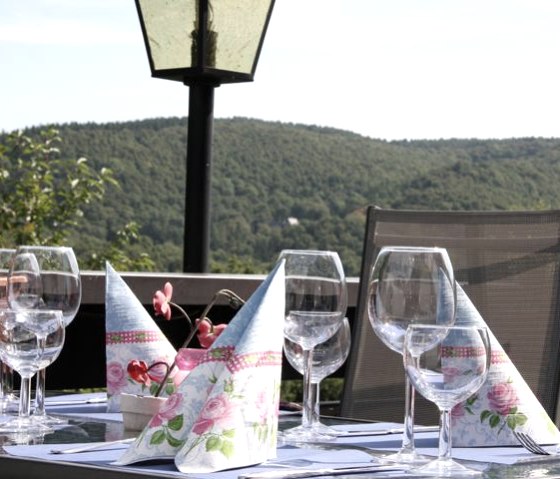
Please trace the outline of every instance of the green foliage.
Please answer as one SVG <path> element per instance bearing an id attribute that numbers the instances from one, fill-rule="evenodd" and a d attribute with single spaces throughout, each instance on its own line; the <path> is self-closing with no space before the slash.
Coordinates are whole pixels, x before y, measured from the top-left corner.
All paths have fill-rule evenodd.
<path id="1" fill-rule="evenodd" d="M 81 208 L 95 200 L 101 200 L 105 191 L 105 184 L 114 182 L 110 170 L 103 168 L 99 174 L 91 168 L 84 157 L 75 161 L 60 158 L 60 151 L 57 145 L 62 141 L 56 129 L 47 129 L 41 132 L 39 141 L 18 131 L 7 136 L 5 144 L 0 152 L 0 228 L 3 243 L 7 245 L 28 244 L 59 244 L 65 241 L 68 228 L 78 225 L 78 219 L 83 213 Z"/>
<path id="2" fill-rule="evenodd" d="M 365 207 L 370 203 L 389 208 L 471 210 L 543 209 L 560 207 L 560 139 L 526 138 L 503 140 L 446 140 L 382 141 L 330 128 L 236 118 L 215 121 L 213 147 L 210 264 L 213 272 L 266 273 L 284 248 L 332 249 L 340 253 L 347 275 L 359 275 L 365 221 Z M 180 271 L 182 267 L 187 122 L 184 117 L 109 124 L 71 124 L 57 126 L 64 141 L 64 159 L 86 157 L 94 170 L 110 169 L 121 188 L 108 188 L 102 201 L 91 201 L 82 208 L 84 216 L 72 230 L 69 237 L 79 258 L 90 258 L 92 251 L 107 251 L 107 245 L 116 240 L 123 224 L 136 223 L 138 239 L 130 247 L 134 257 L 152 259 L 156 271 Z"/>

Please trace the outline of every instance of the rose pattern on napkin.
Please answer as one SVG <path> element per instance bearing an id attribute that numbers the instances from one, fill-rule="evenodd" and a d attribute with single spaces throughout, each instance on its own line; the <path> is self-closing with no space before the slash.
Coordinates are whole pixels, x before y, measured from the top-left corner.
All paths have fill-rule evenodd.
<path id="1" fill-rule="evenodd" d="M 284 267 L 281 261 L 237 313 L 217 340 L 199 359 L 197 364 L 129 448 L 116 463 L 122 465 L 153 459 L 173 459 L 179 471 L 187 473 L 217 471 L 256 464 L 275 457 L 281 375 L 285 297 Z"/>
<path id="2" fill-rule="evenodd" d="M 460 447 L 498 446 L 519 445 L 513 433 L 518 428 L 531 435 L 542 444 L 560 442 L 560 433 L 540 403 L 506 353 L 490 329 L 488 329 L 491 346 L 490 366 L 487 379 L 478 392 L 452 409 L 451 414 L 453 423 L 452 432 L 453 446 Z M 462 288 L 457 285 L 457 306 L 456 325 L 475 325 L 486 326 L 485 322 Z"/>

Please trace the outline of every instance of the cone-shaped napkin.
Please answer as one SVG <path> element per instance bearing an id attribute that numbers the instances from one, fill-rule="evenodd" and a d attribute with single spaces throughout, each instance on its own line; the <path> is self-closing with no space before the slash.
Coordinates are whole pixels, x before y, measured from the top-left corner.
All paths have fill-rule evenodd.
<path id="1" fill-rule="evenodd" d="M 182 473 L 211 472 L 256 464 L 276 456 L 276 443 L 283 337 L 285 298 L 284 266 L 282 261 L 253 294 L 197 365 L 180 385 L 177 392 L 170 396 L 137 439 L 116 463 L 122 465 L 144 460 L 174 457 L 176 466 Z"/>
<path id="2" fill-rule="evenodd" d="M 491 330 L 488 327 L 491 345 L 491 364 L 487 379 L 478 392 L 452 410 L 452 444 L 457 447 L 496 446 L 519 445 L 513 434 L 514 428 L 529 433 L 540 443 L 556 443 L 560 441 L 560 433 L 534 394 L 503 349 Z M 457 285 L 457 309 L 456 324 L 461 325 L 473 324 L 486 326 L 485 322 L 462 288 Z"/>
<path id="3" fill-rule="evenodd" d="M 108 412 L 120 412 L 120 393 L 126 393 L 144 395 L 150 395 L 149 387 L 130 376 L 127 370 L 130 361 L 144 361 L 148 367 L 160 362 L 164 362 L 171 365 L 176 355 L 176 351 L 144 307 L 117 272 L 107 262 L 106 267 L 106 352 Z M 167 369 L 156 366 L 150 370 L 151 381 L 163 378 Z"/>

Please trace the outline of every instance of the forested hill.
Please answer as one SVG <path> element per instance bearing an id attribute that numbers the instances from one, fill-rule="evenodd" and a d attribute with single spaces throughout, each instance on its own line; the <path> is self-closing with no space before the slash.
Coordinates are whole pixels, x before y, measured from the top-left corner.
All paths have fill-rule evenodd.
<path id="1" fill-rule="evenodd" d="M 528 138 L 505 140 L 380 141 L 337 129 L 235 118 L 215 120 L 212 174 L 211 260 L 214 270 L 267 271 L 281 249 L 288 248 L 332 249 L 339 251 L 349 276 L 358 274 L 364 227 L 364 208 L 370 204 L 396 208 L 479 209 L 484 210 L 560 208 L 560 139 Z M 78 252 L 103 242 L 128 221 L 136 221 L 149 240 L 143 245 L 156 261 L 158 270 L 181 270 L 187 124 L 186 117 L 121 123 L 54 125 L 60 132 L 63 141 L 61 148 L 63 156 L 87 158 L 97 169 L 106 166 L 113 170 L 121 185 L 121 189 L 109 188 L 103 203 L 88 208 L 83 223 L 74 241 Z"/>

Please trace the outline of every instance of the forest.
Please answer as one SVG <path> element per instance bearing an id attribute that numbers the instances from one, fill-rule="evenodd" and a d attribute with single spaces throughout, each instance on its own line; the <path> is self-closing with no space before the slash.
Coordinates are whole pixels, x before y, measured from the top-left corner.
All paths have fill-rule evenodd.
<path id="1" fill-rule="evenodd" d="M 365 137 L 351 132 L 310 125 L 270 122 L 245 118 L 215 119 L 212 168 L 210 259 L 212 272 L 249 273 L 266 273 L 281 250 L 287 248 L 337 250 L 341 257 L 348 276 L 358 276 L 365 223 L 365 208 L 370 204 L 399 209 L 498 210 L 560 208 L 560 139 L 546 138 L 419 140 L 388 141 Z M 102 200 L 87 205 L 79 225 L 71 234 L 71 242 L 78 255 L 103 247 L 128 222 L 138 223 L 140 236 L 133 248 L 140 249 L 152 258 L 158 271 L 181 271 L 182 265 L 187 129 L 187 118 L 160 118 L 130 122 L 99 124 L 90 123 L 49 125 L 59 130 L 62 139 L 61 156 L 73 158 L 85 157 L 95 169 L 111 168 L 119 185 L 109 187 Z M 30 135 L 38 134 L 42 127 L 38 126 L 25 131 Z"/>

